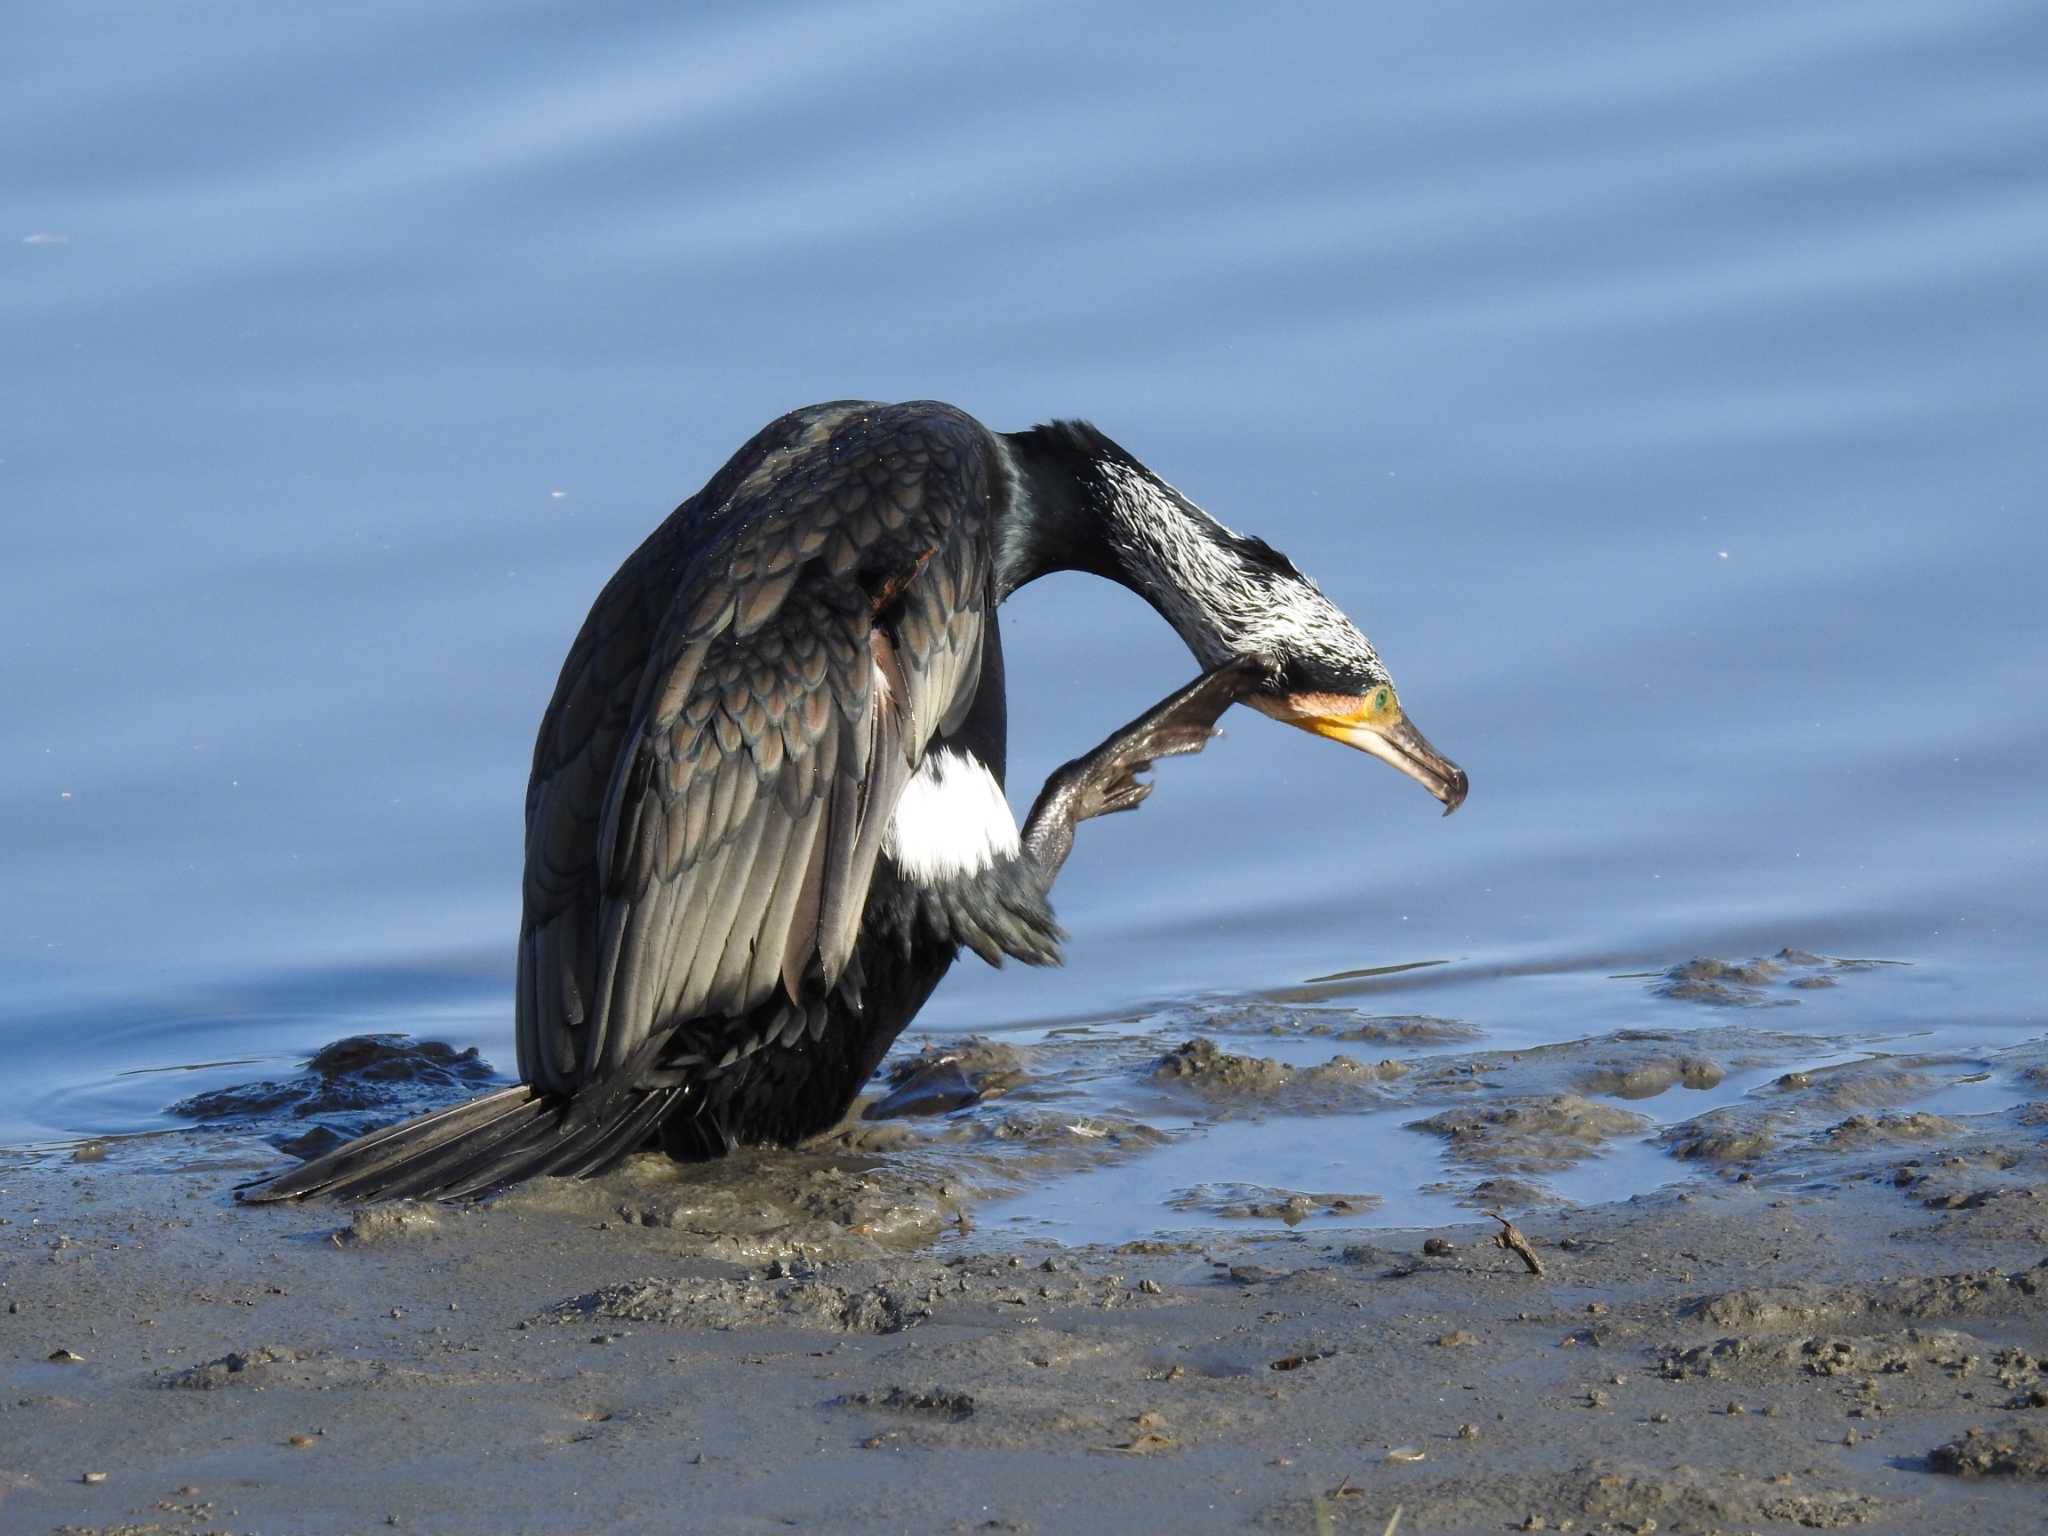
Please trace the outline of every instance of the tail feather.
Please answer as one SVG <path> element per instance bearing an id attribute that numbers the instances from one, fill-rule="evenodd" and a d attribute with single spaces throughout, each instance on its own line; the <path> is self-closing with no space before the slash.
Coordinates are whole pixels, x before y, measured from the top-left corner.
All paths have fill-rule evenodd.
<path id="1" fill-rule="evenodd" d="M 438 1199 L 453 1184 L 481 1180 L 485 1188 L 540 1172 L 550 1145 L 558 1140 L 559 1105 L 537 1095 L 532 1101 L 457 1135 L 416 1151 L 400 1143 L 374 1165 L 333 1180 L 320 1192 L 333 1199 Z"/>
<path id="2" fill-rule="evenodd" d="M 604 1171 L 632 1151 L 680 1097 L 681 1090 L 616 1091 L 597 1104 L 577 1103 L 572 1117 L 570 1100 L 521 1085 L 500 1090 L 370 1133 L 285 1172 L 237 1189 L 238 1199 L 255 1202 L 323 1197 L 337 1199 L 390 1198 L 461 1199 L 547 1172 L 586 1176 Z"/>
<path id="3" fill-rule="evenodd" d="M 497 1186 L 543 1175 L 569 1178 L 591 1177 L 612 1167 L 642 1143 L 679 1096 L 673 1089 L 629 1096 L 620 1108 L 608 1117 L 572 1124 L 568 1117 L 539 1136 L 529 1136 L 516 1143 L 508 1143 L 487 1156 L 471 1157 L 455 1172 L 436 1170 L 429 1180 L 433 1199 L 460 1200 L 484 1193 Z"/>
<path id="4" fill-rule="evenodd" d="M 564 1139 L 576 1143 L 565 1147 L 562 1155 L 545 1171 L 557 1176 L 582 1178 L 598 1174 L 615 1165 L 644 1141 L 682 1095 L 682 1089 L 670 1088 L 638 1095 L 626 1113 L 607 1126 L 593 1127 L 594 1136 Z"/>
<path id="5" fill-rule="evenodd" d="M 533 1096 L 524 1085 L 481 1095 L 434 1112 L 375 1130 L 283 1173 L 239 1188 L 238 1199 L 255 1202 L 296 1198 L 321 1190 L 338 1181 L 385 1165 L 389 1158 L 419 1156 L 478 1127 L 524 1109 Z"/>

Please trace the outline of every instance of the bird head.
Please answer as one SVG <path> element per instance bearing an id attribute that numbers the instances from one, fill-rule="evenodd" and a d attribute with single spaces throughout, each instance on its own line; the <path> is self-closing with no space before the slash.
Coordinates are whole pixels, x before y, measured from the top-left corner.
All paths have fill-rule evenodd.
<path id="1" fill-rule="evenodd" d="M 1467 774 L 1436 749 L 1408 717 L 1387 669 L 1363 633 L 1306 577 L 1268 546 L 1252 554 L 1251 564 L 1263 567 L 1265 602 L 1257 621 L 1247 627 L 1256 654 L 1267 659 L 1265 678 L 1240 701 L 1278 721 L 1368 753 L 1413 778 L 1445 806 L 1445 816 L 1460 808 L 1470 787 Z"/>
<path id="2" fill-rule="evenodd" d="M 1241 701 L 1276 720 L 1371 754 L 1416 780 L 1444 805 L 1446 816 L 1460 807 L 1469 791 L 1469 780 L 1465 771 L 1443 756 L 1406 716 L 1392 682 L 1384 679 L 1361 687 L 1351 682 L 1337 682 L 1332 686 L 1283 686 L 1250 694 Z"/>
<path id="3" fill-rule="evenodd" d="M 1091 569 L 1136 590 L 1167 619 L 1206 668 L 1250 660 L 1261 675 L 1238 700 L 1282 722 L 1370 753 L 1418 781 L 1451 812 L 1469 791 L 1467 774 L 1437 751 L 1408 718 L 1387 669 L 1358 627 L 1277 548 L 1221 524 L 1090 424 L 1060 421 L 1008 438 L 1025 470 L 1024 514 L 1004 553 L 1013 568 L 1000 586 L 1005 593 L 1045 568 Z"/>

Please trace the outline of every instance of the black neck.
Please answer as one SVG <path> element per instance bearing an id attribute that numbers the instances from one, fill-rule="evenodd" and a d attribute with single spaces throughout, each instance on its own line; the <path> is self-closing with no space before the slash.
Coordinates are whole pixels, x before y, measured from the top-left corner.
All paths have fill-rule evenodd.
<path id="1" fill-rule="evenodd" d="M 1114 581 L 1143 597 L 1178 633 L 1205 669 L 1242 657 L 1260 656 L 1279 666 L 1295 690 L 1360 694 L 1389 678 L 1367 639 L 1285 556 L 1259 539 L 1239 534 L 1222 525 L 1099 432 L 1083 423 L 1058 422 L 1001 437 L 1004 498 L 996 509 L 995 595 L 998 602 L 1041 575 L 1060 570 L 1084 570 Z"/>
<path id="2" fill-rule="evenodd" d="M 999 519 L 996 573 L 997 601 L 1039 576 L 1061 570 L 1083 570 L 1117 582 L 1144 598 L 1178 633 L 1206 666 L 1243 653 L 1272 609 L 1277 581 L 1285 578 L 1305 589 L 1295 568 L 1262 541 L 1242 537 L 1217 522 L 1096 429 L 1082 422 L 1058 422 L 1003 437 L 1012 478 L 1010 501 Z"/>
<path id="3" fill-rule="evenodd" d="M 1003 436 L 1013 481 L 999 526 L 995 577 L 998 602 L 1040 576 L 1063 570 L 1082 570 L 1132 587 L 1124 565 L 1110 539 L 1111 497 L 1100 467 L 1103 446 L 1122 456 L 1122 450 L 1083 423 L 1059 422 Z"/>

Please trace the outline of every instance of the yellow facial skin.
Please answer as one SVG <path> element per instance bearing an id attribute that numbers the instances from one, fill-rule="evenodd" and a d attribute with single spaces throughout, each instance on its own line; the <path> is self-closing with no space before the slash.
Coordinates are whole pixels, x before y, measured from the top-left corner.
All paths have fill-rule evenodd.
<path id="1" fill-rule="evenodd" d="M 1351 744 L 1351 733 L 1361 728 L 1384 732 L 1404 718 L 1398 698 L 1391 685 L 1383 685 L 1362 696 L 1321 693 L 1291 695 L 1284 701 L 1297 712 L 1287 722 L 1323 736 Z"/>
<path id="2" fill-rule="evenodd" d="M 1363 695 L 1308 693 L 1249 697 L 1244 701 L 1276 720 L 1369 753 L 1417 780 L 1445 805 L 1447 815 L 1463 802 L 1470 782 L 1464 772 L 1439 753 L 1406 718 L 1393 686 L 1382 683 Z"/>

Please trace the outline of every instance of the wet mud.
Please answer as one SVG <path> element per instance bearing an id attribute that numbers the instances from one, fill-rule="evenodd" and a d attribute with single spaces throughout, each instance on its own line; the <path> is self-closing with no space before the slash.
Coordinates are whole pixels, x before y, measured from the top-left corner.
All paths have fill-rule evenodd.
<path id="1" fill-rule="evenodd" d="M 1152 1083 L 1183 1090 L 1213 1104 L 1228 1105 L 1255 1101 L 1263 1107 L 1285 1108 L 1300 1113 L 1341 1111 L 1373 1098 L 1377 1086 L 1398 1079 L 1410 1070 L 1406 1064 L 1389 1059 L 1372 1065 L 1341 1054 L 1311 1066 L 1297 1066 L 1269 1058 L 1225 1052 L 1207 1037 L 1195 1037 L 1174 1047 L 1155 1062 L 1149 1075 Z"/>
<path id="2" fill-rule="evenodd" d="M 1844 973 L 1863 971 L 1891 962 L 1827 957 L 1788 947 L 1770 957 L 1736 961 L 1701 956 L 1664 971 L 1651 990 L 1662 998 L 1728 1007 L 1788 1007 L 1799 1000 L 1789 994 L 1834 988 Z"/>
<path id="3" fill-rule="evenodd" d="M 1378 1015 L 1351 1008 L 1284 1004 L 1262 1001 L 1224 1001 L 1170 1010 L 1162 1027 L 1216 1035 L 1366 1042 L 1391 1046 L 1424 1047 L 1478 1040 L 1485 1031 L 1459 1020 L 1422 1014 Z"/>
<path id="4" fill-rule="evenodd" d="M 1929 1454 L 1929 1463 L 1934 1471 L 1965 1477 L 1999 1476 L 2048 1480 L 2048 1430 L 2024 1425 L 1971 1430 L 1963 1437 L 1938 1447 Z"/>
<path id="5" fill-rule="evenodd" d="M 682 1167 L 646 1154 L 589 1183 L 541 1181 L 473 1205 L 237 1209 L 226 1193 L 307 1124 L 367 1114 L 358 1095 L 470 1092 L 482 1062 L 394 1040 L 322 1054 L 300 1076 L 205 1099 L 195 1131 L 0 1160 L 0 1511 L 23 1530 L 206 1532 L 525 1529 L 575 1487 L 574 1529 L 1386 1530 L 1600 1532 L 2038 1530 L 2048 1384 L 2048 1039 L 1982 1052 L 1902 1052 L 1867 1034 L 1786 1029 L 1817 1006 L 1802 978 L 1873 988 L 1894 972 L 1792 953 L 1688 978 L 1790 1005 L 1747 1013 L 1637 977 L 1644 1013 L 1631 1027 L 1514 1049 L 1455 1019 L 1254 1001 L 1176 1006 L 1119 1027 L 907 1044 L 845 1126 L 807 1146 Z M 1004 1213 L 1098 1188 L 1112 1240 L 1054 1244 Z M 1500 1249 L 1484 1212 L 1512 1213 L 1544 1272 Z M 1310 1163 L 1333 1177 L 1274 1176 L 1291 1147 L 1356 1151 Z"/>
<path id="6" fill-rule="evenodd" d="M 167 1114 L 183 1119 L 260 1136 L 294 1157 L 311 1158 L 377 1126 L 423 1112 L 504 1081 L 474 1048 L 458 1051 L 444 1042 L 373 1033 L 336 1040 L 313 1055 L 300 1073 L 285 1079 L 259 1081 L 191 1096 L 168 1106 Z"/>
<path id="7" fill-rule="evenodd" d="M 953 1045 L 927 1045 L 912 1056 L 891 1063 L 884 1074 L 889 1091 L 866 1106 L 863 1117 L 873 1120 L 948 1113 L 996 1098 L 1026 1081 L 1030 1073 L 1025 1055 L 1015 1047 L 981 1038 L 970 1038 Z"/>
<path id="8" fill-rule="evenodd" d="M 1623 1135 L 1639 1135 L 1650 1127 L 1646 1116 L 1568 1094 L 1458 1107 L 1411 1123 L 1411 1129 L 1441 1136 L 1448 1142 L 1451 1158 L 1464 1165 L 1505 1173 L 1542 1173 L 1567 1168 L 1593 1154 L 1607 1141 Z"/>
<path id="9" fill-rule="evenodd" d="M 573 1528 L 662 1531 L 834 1530 L 1367 1531 L 1460 1531 L 2018 1533 L 2038 1530 L 2048 1416 L 2048 1210 L 2033 1195 L 2048 1177 L 2048 1144 L 1963 1119 L 1960 1131 L 1906 1140 L 1849 1138 L 1830 1183 L 1704 1180 L 1602 1207 L 1545 1206 L 1517 1220 L 1544 1262 L 1540 1277 L 1492 1244 L 1492 1221 L 1375 1232 L 1363 1243 L 1306 1221 L 1275 1240 L 1226 1215 L 1204 1236 L 1089 1246 L 990 1246 L 971 1228 L 893 1251 L 850 1230 L 812 1252 L 819 1232 L 866 1209 L 819 1207 L 806 1225 L 744 1241 L 626 1219 L 670 1173 L 647 1157 L 604 1179 L 437 1210 L 420 1226 L 405 1207 L 234 1207 L 219 1168 L 170 1173 L 118 1144 L 96 1165 L 50 1159 L 6 1174 L 0 1471 L 9 1531 L 200 1532 L 530 1529 L 574 1488 Z M 1288 1193 L 1219 1183 L 1188 1194 L 1215 1209 Z M 239 1154 L 248 1169 L 272 1155 L 252 1137 Z"/>
<path id="10" fill-rule="evenodd" d="M 1380 1203 L 1378 1197 L 1368 1194 L 1312 1193 L 1250 1184 L 1226 1183 L 1198 1185 L 1176 1192 L 1166 1202 L 1175 1211 L 1197 1211 L 1232 1220 L 1274 1220 L 1292 1227 L 1319 1215 L 1352 1215 L 1371 1211 Z"/>
<path id="11" fill-rule="evenodd" d="M 1063 1212 L 1043 1230 L 1105 1239 L 1223 1224 L 1369 1223 L 1465 1208 L 1518 1210 L 1628 1196 L 1689 1179 L 1834 1177 L 1853 1159 L 1932 1152 L 1983 1127 L 1971 1109 L 2018 1130 L 2048 1119 L 2048 1043 L 1993 1054 L 1889 1052 L 1863 1034 L 1787 1029 L 1808 980 L 1872 989 L 1911 970 L 1885 962 L 1839 959 L 1787 947 L 1764 959 L 1698 959 L 1618 983 L 1643 989 L 1645 1023 L 1520 1049 L 1488 1048 L 1478 1026 L 1440 1015 L 1239 998 L 1180 1003 L 1113 1029 L 1065 1027 L 1034 1036 L 913 1040 L 897 1051 L 847 1127 L 802 1149 L 678 1172 L 662 1165 L 622 1175 L 625 1194 L 591 1216 L 692 1235 L 739 1261 L 792 1241 L 822 1252 L 905 1250 L 992 1219 L 1030 1227 L 1037 1209 Z M 495 1082 L 488 1063 L 440 1044 L 378 1035 L 340 1041 L 314 1056 L 300 1075 L 199 1094 L 172 1112 L 305 1154 L 364 1127 Z M 1334 1115 L 1364 1177 L 1303 1184 L 1299 1169 Z M 1205 1150 L 1224 1126 L 1258 1124 L 1257 1141 L 1236 1138 L 1228 1184 L 1218 1181 Z M 1730 1018 L 1727 1003 L 1788 1005 L 1755 1019 Z M 594 1197 L 559 1193 L 523 1197 L 588 1208 Z M 1074 1223 L 1076 1200 L 1095 1212 Z"/>

